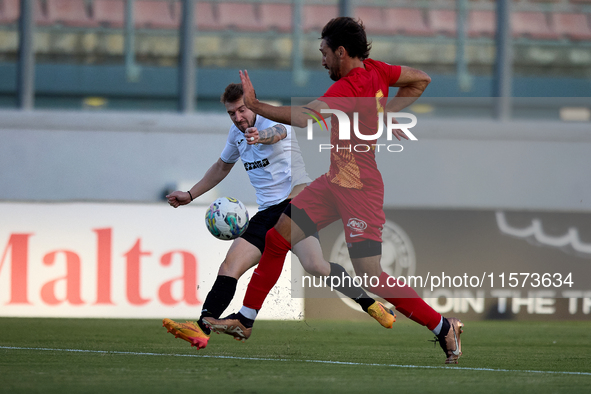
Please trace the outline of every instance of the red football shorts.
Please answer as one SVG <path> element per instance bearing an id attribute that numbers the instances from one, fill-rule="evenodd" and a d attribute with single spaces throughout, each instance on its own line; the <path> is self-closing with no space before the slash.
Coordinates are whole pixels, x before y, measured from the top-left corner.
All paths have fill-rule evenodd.
<path id="1" fill-rule="evenodd" d="M 292 200 L 292 204 L 298 208 L 304 210 L 315 224 L 319 230 L 342 218 L 347 243 L 354 243 L 363 240 L 372 240 L 382 242 L 382 229 L 385 222 L 385 214 L 383 209 L 384 197 L 384 188 L 377 188 L 370 190 L 347 189 L 333 184 L 328 180 L 327 175 L 322 175 L 309 185 Z"/>

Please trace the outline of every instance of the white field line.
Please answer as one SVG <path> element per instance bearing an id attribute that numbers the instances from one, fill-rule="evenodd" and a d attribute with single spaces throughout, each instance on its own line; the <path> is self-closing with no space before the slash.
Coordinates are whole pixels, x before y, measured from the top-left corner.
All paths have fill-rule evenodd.
<path id="1" fill-rule="evenodd" d="M 11 350 L 51 351 L 56 352 L 91 353 L 121 355 L 148 356 L 183 357 L 222 359 L 257 361 L 292 362 L 309 363 L 316 363 L 338 365 L 367 366 L 378 367 L 403 368 L 430 369 L 443 369 L 473 371 L 501 372 L 520 373 L 547 374 L 591 376 L 591 372 L 552 371 L 532 370 L 517 370 L 505 369 L 483 368 L 477 368 L 453 366 L 432 366 L 410 365 L 368 363 L 352 362 L 317 360 L 279 359 L 271 358 L 249 357 L 227 356 L 184 354 L 168 354 L 162 353 L 140 352 L 109 351 L 76 349 L 42 348 L 24 347 L 0 346 L 0 349 Z"/>

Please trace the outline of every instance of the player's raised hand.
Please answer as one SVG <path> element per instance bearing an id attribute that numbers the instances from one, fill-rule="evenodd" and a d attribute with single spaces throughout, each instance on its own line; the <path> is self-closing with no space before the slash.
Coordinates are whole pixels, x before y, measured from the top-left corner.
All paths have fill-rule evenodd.
<path id="1" fill-rule="evenodd" d="M 399 141 L 401 141 L 401 138 L 403 138 L 407 140 L 409 140 L 408 136 L 400 129 L 394 129 L 393 128 L 392 133 L 398 140 Z M 394 118 L 392 118 L 392 123 L 395 124 L 399 124 L 399 122 Z"/>
<path id="2" fill-rule="evenodd" d="M 175 208 L 177 208 L 181 205 L 185 205 L 191 202 L 191 198 L 188 192 L 178 191 L 176 191 L 166 196 L 168 200 L 169 205 L 170 205 Z"/>
<path id="3" fill-rule="evenodd" d="M 251 127 L 247 128 L 244 135 L 248 144 L 251 145 L 257 144 L 259 141 L 259 133 L 257 128 L 255 127 Z"/>
<path id="4" fill-rule="evenodd" d="M 401 141 L 401 137 L 407 140 L 409 140 L 409 139 L 403 131 L 399 129 L 394 129 L 393 131 L 392 129 L 392 134 L 399 140 L 397 141 Z"/>
<path id="5" fill-rule="evenodd" d="M 243 97 L 244 103 L 248 109 L 252 109 L 252 106 L 256 103 L 257 99 L 256 100 L 255 90 L 249 77 L 247 70 L 239 71 L 239 73 L 243 89 Z"/>

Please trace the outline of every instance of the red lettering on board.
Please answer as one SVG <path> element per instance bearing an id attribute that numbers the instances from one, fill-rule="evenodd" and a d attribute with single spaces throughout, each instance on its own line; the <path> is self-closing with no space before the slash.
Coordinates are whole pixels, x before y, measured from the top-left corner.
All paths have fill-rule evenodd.
<path id="1" fill-rule="evenodd" d="M 181 254 L 183 265 L 183 276 L 171 280 L 164 283 L 160 286 L 158 294 L 161 302 L 166 305 L 174 305 L 179 303 L 184 300 L 189 305 L 200 305 L 201 303 L 197 297 L 197 261 L 194 255 L 185 251 L 172 251 L 163 255 L 160 261 L 162 266 L 167 266 L 171 265 L 174 254 Z M 177 281 L 182 281 L 183 285 L 183 300 L 175 300 L 172 295 L 172 284 Z"/>
<path id="2" fill-rule="evenodd" d="M 107 228 L 103 229 L 96 229 L 92 230 L 97 234 L 97 294 L 96 305 L 103 304 L 114 304 L 111 300 L 111 276 L 112 254 L 112 228 Z"/>
<path id="3" fill-rule="evenodd" d="M 6 259 L 7 254 L 10 248 L 11 254 L 11 296 L 10 301 L 6 304 L 32 304 L 28 301 L 27 292 L 28 277 L 27 273 L 28 263 L 28 243 L 29 237 L 34 234 L 11 234 L 4 252 L 0 261 L 0 273 Z"/>
<path id="4" fill-rule="evenodd" d="M 134 246 L 126 253 L 124 255 L 127 261 L 127 298 L 130 303 L 136 305 L 142 305 L 148 303 L 150 299 L 141 297 L 140 293 L 141 285 L 140 287 L 141 279 L 141 256 L 150 256 L 152 252 L 142 252 L 140 244 L 142 240 L 138 238 Z"/>
<path id="5" fill-rule="evenodd" d="M 73 305 L 79 305 L 84 304 L 81 298 L 81 264 L 79 256 L 74 252 L 66 250 L 58 250 L 46 254 L 43 258 L 43 263 L 48 266 L 53 265 L 58 254 L 63 254 L 66 262 L 66 276 L 52 280 L 43 285 L 41 289 L 41 298 L 43 302 L 49 305 L 56 305 L 66 301 Z M 55 287 L 58 281 L 66 280 L 66 298 L 62 300 L 58 299 L 55 294 Z"/>
<path id="6" fill-rule="evenodd" d="M 96 234 L 96 269 L 86 264 L 83 270 L 81 257 L 76 251 L 63 249 L 51 251 L 43 255 L 42 262 L 45 266 L 64 266 L 65 275 L 49 280 L 40 287 L 40 300 L 44 305 L 54 306 L 66 303 L 73 305 L 82 305 L 86 303 L 82 298 L 82 273 L 96 273 L 96 300 L 93 305 L 116 305 L 112 299 L 113 229 L 109 227 L 91 230 Z M 160 265 L 165 267 L 176 265 L 175 261 L 182 263 L 182 275 L 163 282 L 158 288 L 157 295 L 160 303 L 164 305 L 177 305 L 184 302 L 188 305 L 201 305 L 198 295 L 198 261 L 195 255 L 188 251 L 180 250 L 172 250 L 164 253 L 160 258 Z M 0 273 L 10 271 L 10 289 L 3 288 L 3 294 L 7 289 L 11 297 L 6 305 L 17 304 L 25 304 L 32 305 L 28 298 L 29 274 L 29 240 L 33 233 L 12 233 L 9 237 L 0 257 Z M 132 247 L 123 255 L 126 265 L 125 289 L 128 302 L 134 306 L 144 305 L 152 301 L 152 297 L 143 297 L 141 293 L 141 266 L 143 257 L 151 256 L 152 252 L 143 250 L 141 246 L 141 238 L 138 238 Z M 182 286 L 182 295 L 175 298 L 172 291 L 174 286 Z M 43 275 L 44 270 L 37 270 L 35 276 Z M 150 295 L 156 288 L 145 289 Z M 35 256 L 39 251 L 35 250 Z"/>

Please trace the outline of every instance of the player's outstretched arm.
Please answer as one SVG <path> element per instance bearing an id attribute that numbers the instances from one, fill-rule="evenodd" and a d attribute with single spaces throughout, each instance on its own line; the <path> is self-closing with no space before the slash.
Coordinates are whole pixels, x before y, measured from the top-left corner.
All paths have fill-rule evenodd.
<path id="1" fill-rule="evenodd" d="M 287 137 L 287 128 L 282 124 L 277 124 L 272 126 L 265 129 L 259 131 L 256 127 L 251 127 L 246 129 L 245 134 L 246 140 L 249 145 L 257 144 L 258 143 L 270 145 L 278 142 Z"/>
<path id="2" fill-rule="evenodd" d="M 322 108 L 329 109 L 328 105 L 321 101 L 315 100 L 305 106 L 275 106 L 265 103 L 259 101 L 256 97 L 254 88 L 246 70 L 239 72 L 244 93 L 243 97 L 246 107 L 257 114 L 276 122 L 291 125 L 298 127 L 306 127 L 307 121 L 310 117 L 307 113 L 312 109 L 319 113 Z M 331 114 L 321 114 L 325 118 Z"/>
<path id="3" fill-rule="evenodd" d="M 393 86 L 399 88 L 396 96 L 386 105 L 386 111 L 391 112 L 398 112 L 405 108 L 417 100 L 423 93 L 431 81 L 431 78 L 424 72 L 420 70 L 405 66 L 402 66 L 400 76 L 397 81 Z"/>
<path id="4" fill-rule="evenodd" d="M 176 191 L 166 196 L 169 204 L 175 208 L 181 205 L 189 204 L 192 200 L 197 198 L 217 185 L 225 178 L 233 167 L 235 163 L 227 163 L 220 159 L 218 159 L 208 170 L 201 180 L 194 185 L 189 191 Z"/>

